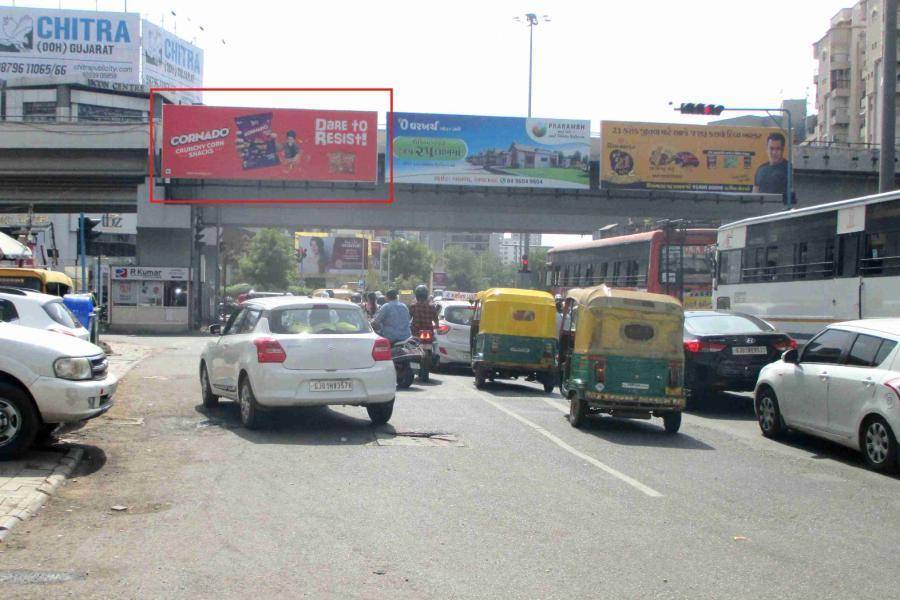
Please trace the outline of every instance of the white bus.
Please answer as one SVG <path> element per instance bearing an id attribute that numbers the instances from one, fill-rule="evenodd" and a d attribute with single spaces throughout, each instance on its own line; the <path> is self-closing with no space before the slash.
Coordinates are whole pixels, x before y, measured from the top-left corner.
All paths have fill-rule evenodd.
<path id="1" fill-rule="evenodd" d="M 864 318 L 900 316 L 900 191 L 802 208 L 748 219 L 722 226 L 718 231 L 717 248 L 717 269 L 713 296 L 715 308 L 729 309 L 757 315 L 801 341 L 807 340 L 829 323 Z"/>

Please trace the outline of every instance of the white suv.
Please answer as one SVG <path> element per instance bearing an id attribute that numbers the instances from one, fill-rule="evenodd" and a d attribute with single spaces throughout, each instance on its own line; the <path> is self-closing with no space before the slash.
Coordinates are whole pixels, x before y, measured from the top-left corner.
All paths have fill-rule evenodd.
<path id="1" fill-rule="evenodd" d="M 248 428 L 259 427 L 262 410 L 275 407 L 342 405 L 365 406 L 373 423 L 385 424 L 392 415 L 396 385 L 396 375 L 392 360 L 390 342 L 374 333 L 361 308 L 347 301 L 323 298 L 301 298 L 288 296 L 245 301 L 220 333 L 218 325 L 210 326 L 210 333 L 221 335 L 204 350 L 198 367 L 204 406 L 214 407 L 221 397 L 237 400 L 240 405 L 241 422 Z"/>
<path id="2" fill-rule="evenodd" d="M 117 377 L 107 372 L 108 362 L 102 349 L 88 342 L 76 338 L 7 323 L 0 323 L 0 460 L 12 458 L 27 450 L 38 435 L 50 432 L 57 424 L 82 421 L 104 414 L 111 406 L 117 386 Z"/>
<path id="3" fill-rule="evenodd" d="M 61 333 L 89 341 L 90 337 L 89 331 L 83 327 L 75 316 L 59 297 L 32 291 L 5 287 L 0 287 L 0 321 Z"/>
<path id="4" fill-rule="evenodd" d="M 775 437 L 787 427 L 825 438 L 861 451 L 870 467 L 877 470 L 893 470 L 898 464 L 897 436 L 900 427 L 900 319 L 870 319 L 832 324 L 808 342 L 801 352 L 789 349 L 780 361 L 767 365 L 760 373 L 755 392 L 755 405 L 760 427 L 764 436 Z"/>

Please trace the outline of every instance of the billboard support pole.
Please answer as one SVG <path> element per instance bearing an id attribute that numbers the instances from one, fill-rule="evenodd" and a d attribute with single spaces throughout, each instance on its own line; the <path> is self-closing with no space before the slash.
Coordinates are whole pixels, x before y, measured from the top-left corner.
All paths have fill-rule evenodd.
<path id="1" fill-rule="evenodd" d="M 879 192 L 886 192 L 895 189 L 895 179 L 896 111 L 895 102 L 897 86 L 896 74 L 897 70 L 896 62 L 893 58 L 897 53 L 897 0 L 885 0 L 883 14 L 883 40 L 881 113 L 881 146 L 879 176 Z"/>

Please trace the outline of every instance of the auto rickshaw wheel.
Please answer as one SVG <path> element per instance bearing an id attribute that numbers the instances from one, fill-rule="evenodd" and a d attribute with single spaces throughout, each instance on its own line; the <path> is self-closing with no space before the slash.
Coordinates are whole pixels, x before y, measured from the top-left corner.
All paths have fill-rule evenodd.
<path id="1" fill-rule="evenodd" d="M 568 418 L 572 427 L 579 428 L 583 426 L 586 419 L 587 409 L 584 401 L 579 398 L 577 394 L 573 393 L 570 398 L 570 408 Z"/>
<path id="2" fill-rule="evenodd" d="M 679 431 L 682 419 L 682 415 L 681 412 L 672 412 L 663 414 L 664 427 L 667 434 L 674 434 Z"/>
<path id="3" fill-rule="evenodd" d="M 485 382 L 486 378 L 483 370 L 477 367 L 474 371 L 475 381 L 475 385 L 477 389 L 483 389 L 485 386 Z"/>

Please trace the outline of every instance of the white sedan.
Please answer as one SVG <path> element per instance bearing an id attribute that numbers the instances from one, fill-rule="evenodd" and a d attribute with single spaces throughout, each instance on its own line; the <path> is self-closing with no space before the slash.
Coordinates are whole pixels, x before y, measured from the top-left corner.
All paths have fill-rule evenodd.
<path id="1" fill-rule="evenodd" d="M 254 428 L 260 425 L 261 412 L 271 408 L 302 406 L 348 405 L 365 406 L 373 423 L 385 424 L 392 415 L 396 386 L 396 377 L 391 355 L 390 343 L 373 332 L 361 308 L 347 301 L 317 298 L 275 297 L 246 301 L 220 332 L 214 324 L 210 332 L 222 334 L 214 341 L 209 343 L 201 358 L 199 372 L 204 405 L 210 407 L 217 405 L 220 396 L 239 401 L 241 420 L 245 427 Z"/>
<path id="2" fill-rule="evenodd" d="M 802 351 L 788 350 L 780 361 L 768 365 L 762 369 L 755 389 L 755 405 L 760 427 L 764 436 L 775 437 L 788 428 L 816 435 L 861 451 L 870 467 L 877 470 L 891 470 L 897 467 L 897 434 L 900 428 L 900 319 L 869 319 L 834 324 L 825 329 L 806 344 Z"/>

